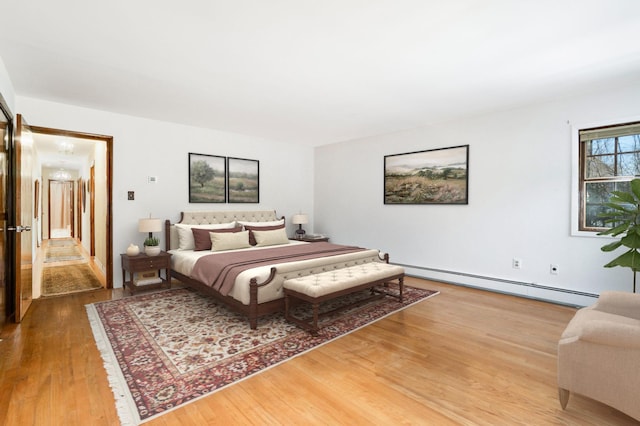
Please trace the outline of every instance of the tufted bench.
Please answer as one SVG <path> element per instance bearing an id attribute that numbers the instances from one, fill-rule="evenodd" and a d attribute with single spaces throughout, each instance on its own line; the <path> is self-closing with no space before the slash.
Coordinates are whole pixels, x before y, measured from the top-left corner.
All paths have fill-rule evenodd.
<path id="1" fill-rule="evenodd" d="M 404 268 L 399 266 L 380 262 L 370 262 L 347 267 L 285 280 L 282 285 L 285 297 L 285 316 L 287 320 L 295 323 L 299 326 L 316 334 L 318 330 L 319 305 L 323 302 L 348 294 L 371 288 L 372 298 L 384 297 L 386 295 L 397 297 L 401 303 L 403 301 L 403 292 Z M 292 304 L 291 297 L 311 304 L 313 309 L 313 317 L 310 323 L 291 315 L 290 310 Z M 397 279 L 399 289 L 397 294 L 373 288 L 382 284 L 387 288 L 389 282 Z"/>

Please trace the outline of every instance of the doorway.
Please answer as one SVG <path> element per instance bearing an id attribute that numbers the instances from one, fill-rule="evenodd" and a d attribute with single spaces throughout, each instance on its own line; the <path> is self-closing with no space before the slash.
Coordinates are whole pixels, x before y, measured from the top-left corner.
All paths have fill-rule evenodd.
<path id="1" fill-rule="evenodd" d="M 32 269 L 31 260 L 32 248 L 40 246 L 44 233 L 45 216 L 43 206 L 45 183 L 42 162 L 48 158 L 44 150 L 38 153 L 38 146 L 33 146 L 34 138 L 59 136 L 91 141 L 94 155 L 88 165 L 92 173 L 87 179 L 84 168 L 77 182 L 76 192 L 77 206 L 76 213 L 82 211 L 83 218 L 74 220 L 77 239 L 84 242 L 89 237 L 83 237 L 82 226 L 92 229 L 90 246 L 104 276 L 104 287 L 113 289 L 113 221 L 112 217 L 113 137 L 41 127 L 28 126 L 19 114 L 14 118 L 5 100 L 0 93 L 0 156 L 0 331 L 11 322 L 19 323 L 27 310 L 31 299 L 33 281 L 37 280 L 39 286 L 41 278 L 41 270 Z M 26 259 L 22 254 L 22 247 L 29 251 L 28 268 L 22 268 L 20 263 Z M 28 155 L 20 154 L 22 145 L 28 147 Z M 94 219 L 89 223 L 89 209 Z M 26 208 L 22 209 L 15 206 L 22 206 L 24 200 Z M 29 216 L 30 220 L 23 220 L 23 216 Z"/>
<path id="2" fill-rule="evenodd" d="M 103 275 L 106 288 L 113 288 L 112 227 L 112 137 L 57 129 L 32 126 L 35 152 L 40 166 L 36 172 L 43 184 L 40 199 L 36 201 L 42 206 L 36 225 L 38 230 L 38 240 L 53 240 L 63 238 L 71 238 L 78 243 L 80 250 L 89 253 L 92 266 Z M 43 241 L 43 246 L 48 245 L 48 241 Z"/>
<path id="3" fill-rule="evenodd" d="M 49 219 L 48 228 L 48 239 L 74 237 L 74 222 L 75 212 L 73 200 L 74 200 L 74 181 L 53 180 L 49 179 L 48 215 Z"/>

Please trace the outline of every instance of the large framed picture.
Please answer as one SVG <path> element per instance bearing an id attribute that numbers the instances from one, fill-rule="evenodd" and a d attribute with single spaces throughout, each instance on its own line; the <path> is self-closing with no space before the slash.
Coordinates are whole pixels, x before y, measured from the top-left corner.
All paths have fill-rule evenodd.
<path id="1" fill-rule="evenodd" d="M 221 156 L 208 155 L 204 154 L 189 153 L 189 203 L 226 203 L 226 158 Z"/>
<path id="2" fill-rule="evenodd" d="M 458 146 L 384 156 L 384 204 L 468 204 L 468 179 L 469 145 Z"/>
<path id="3" fill-rule="evenodd" d="M 228 203 L 259 203 L 259 161 L 253 160 L 229 157 L 227 160 L 227 172 L 228 180 L 227 184 L 228 190 Z"/>

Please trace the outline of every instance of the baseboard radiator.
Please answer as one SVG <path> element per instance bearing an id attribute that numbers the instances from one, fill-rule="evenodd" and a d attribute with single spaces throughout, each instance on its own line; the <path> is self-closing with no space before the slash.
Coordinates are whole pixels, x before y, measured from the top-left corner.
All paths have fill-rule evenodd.
<path id="1" fill-rule="evenodd" d="M 598 294 L 550 286 L 470 273 L 399 263 L 393 263 L 406 268 L 406 275 L 430 280 L 444 282 L 451 284 L 482 289 L 556 303 L 578 307 L 590 305 L 598 298 Z"/>

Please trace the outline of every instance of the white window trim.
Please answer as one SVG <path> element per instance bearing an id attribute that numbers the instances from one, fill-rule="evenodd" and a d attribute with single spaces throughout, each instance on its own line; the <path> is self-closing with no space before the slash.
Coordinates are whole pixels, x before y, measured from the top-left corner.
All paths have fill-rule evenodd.
<path id="1" fill-rule="evenodd" d="M 625 123 L 640 121 L 640 116 L 629 117 L 612 119 L 587 123 L 570 124 L 571 130 L 571 162 L 572 166 L 571 179 L 571 236 L 582 237 L 588 237 L 606 239 L 610 239 L 613 237 L 605 236 L 599 236 L 596 232 L 579 230 L 579 217 L 580 209 L 579 200 L 580 190 L 579 186 L 580 182 L 579 177 L 580 168 L 579 159 L 579 148 L 580 144 L 579 135 L 579 130 L 584 129 L 617 125 Z"/>

